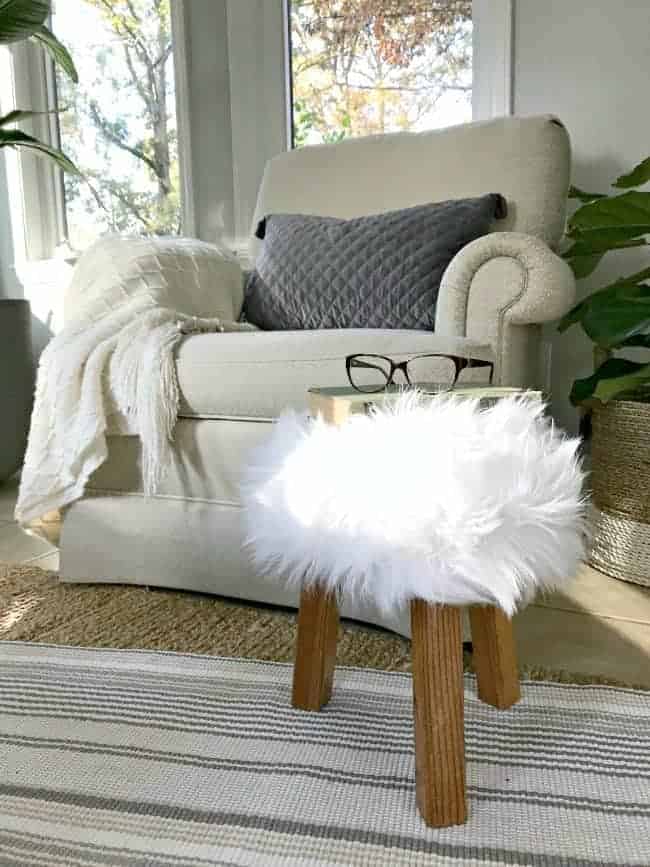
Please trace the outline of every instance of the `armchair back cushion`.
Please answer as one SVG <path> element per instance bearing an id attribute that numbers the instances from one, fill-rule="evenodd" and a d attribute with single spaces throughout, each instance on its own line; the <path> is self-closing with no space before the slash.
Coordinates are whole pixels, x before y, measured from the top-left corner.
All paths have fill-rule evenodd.
<path id="1" fill-rule="evenodd" d="M 563 232 L 570 165 L 570 145 L 568 135 L 560 121 L 550 116 L 507 117 L 422 133 L 400 133 L 354 139 L 335 144 L 300 148 L 278 155 L 267 164 L 260 189 L 253 224 L 253 233 L 261 219 L 270 214 L 295 213 L 344 218 L 351 218 L 451 199 L 470 198 L 497 191 L 507 199 L 508 216 L 494 226 L 499 231 L 515 231 L 537 236 L 555 248 Z M 251 253 L 256 257 L 260 242 L 253 238 Z"/>

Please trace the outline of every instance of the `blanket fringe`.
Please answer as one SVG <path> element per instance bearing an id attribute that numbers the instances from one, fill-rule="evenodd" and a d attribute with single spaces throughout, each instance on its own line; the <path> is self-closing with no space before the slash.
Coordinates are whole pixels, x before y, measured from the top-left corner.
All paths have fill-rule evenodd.
<path id="1" fill-rule="evenodd" d="M 142 445 L 142 466 L 143 488 L 146 496 L 154 495 L 169 467 L 173 455 L 171 447 L 179 408 L 180 396 L 174 353 L 179 341 L 185 336 L 192 333 L 223 332 L 225 327 L 219 318 L 204 318 L 180 315 L 169 308 L 158 308 L 150 311 L 122 333 L 111 363 L 111 388 L 119 409 L 129 420 L 139 435 Z"/>

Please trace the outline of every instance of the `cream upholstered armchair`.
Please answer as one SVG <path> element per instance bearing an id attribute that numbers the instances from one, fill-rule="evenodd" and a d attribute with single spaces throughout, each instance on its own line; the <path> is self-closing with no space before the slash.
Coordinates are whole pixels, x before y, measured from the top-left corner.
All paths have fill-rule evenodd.
<path id="1" fill-rule="evenodd" d="M 258 579 L 242 547 L 242 525 L 238 486 L 247 452 L 268 434 L 268 426 L 285 407 L 304 407 L 308 387 L 346 384 L 344 357 L 354 352 L 396 356 L 428 352 L 470 353 L 495 360 L 495 380 L 503 384 L 538 385 L 540 325 L 563 315 L 575 297 L 571 269 L 553 252 L 563 232 L 571 146 L 561 122 L 548 116 L 501 119 L 419 134 L 395 134 L 306 148 L 279 155 L 267 165 L 258 198 L 255 221 L 270 213 L 307 213 L 345 218 L 488 192 L 501 193 L 508 201 L 508 218 L 499 222 L 499 230 L 469 244 L 451 261 L 441 284 L 434 332 L 366 329 L 199 334 L 186 337 L 176 355 L 182 402 L 175 438 L 174 461 L 155 498 L 144 498 L 136 437 L 110 437 L 108 461 L 94 474 L 85 497 L 66 510 L 61 543 L 61 572 L 64 579 L 140 583 L 188 589 L 278 604 L 296 605 L 295 593 Z M 342 613 L 408 632 L 408 617 L 382 618 L 370 608 L 361 606 Z M 244 274 L 234 311 L 242 307 Z M 204 286 L 206 294 L 220 291 L 217 285 Z M 232 292 L 232 264 L 228 272 L 228 293 Z"/>

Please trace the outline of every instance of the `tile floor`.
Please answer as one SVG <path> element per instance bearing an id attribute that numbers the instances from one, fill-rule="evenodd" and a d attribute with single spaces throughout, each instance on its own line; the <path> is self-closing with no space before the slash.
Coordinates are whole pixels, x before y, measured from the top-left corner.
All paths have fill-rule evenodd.
<path id="1" fill-rule="evenodd" d="M 22 530 L 15 522 L 13 516 L 14 508 L 17 492 L 17 483 L 14 479 L 0 485 L 0 561 L 11 562 L 30 562 L 43 568 L 58 571 L 59 567 L 59 556 L 57 548 L 43 539 Z"/>
<path id="2" fill-rule="evenodd" d="M 590 675 L 599 675 L 650 687 L 650 589 L 610 578 L 588 567 L 583 567 L 579 575 L 566 590 L 538 600 L 515 619 L 519 657 L 522 663 Z M 60 566 L 57 548 L 42 539 L 24 532 L 12 519 L 17 487 L 15 481 L 0 485 L 0 560 L 15 562 L 28 562 L 56 572 Z"/>

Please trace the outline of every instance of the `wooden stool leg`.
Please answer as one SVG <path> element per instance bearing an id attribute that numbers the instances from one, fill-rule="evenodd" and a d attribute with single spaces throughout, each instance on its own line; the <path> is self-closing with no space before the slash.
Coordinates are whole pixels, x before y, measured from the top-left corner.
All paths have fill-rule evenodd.
<path id="1" fill-rule="evenodd" d="M 331 696 L 336 658 L 337 635 L 339 619 L 337 603 L 334 595 L 318 588 L 311 588 L 302 590 L 298 618 L 298 632 L 293 677 L 292 703 L 295 708 L 314 711 L 320 710 L 329 700 Z"/>
<path id="2" fill-rule="evenodd" d="M 493 606 L 471 607 L 469 612 L 473 646 L 473 661 L 477 677 L 478 693 L 481 700 L 500 709 L 507 709 L 520 699 L 520 688 L 516 657 L 515 643 L 512 622 L 501 610 Z"/>
<path id="3" fill-rule="evenodd" d="M 413 600 L 411 606 L 412 654 L 416 764 L 416 793 L 419 810 L 427 826 L 438 827 L 461 824 L 466 820 L 464 739 L 463 666 L 460 609 L 447 606 L 436 606 L 421 600 Z"/>

